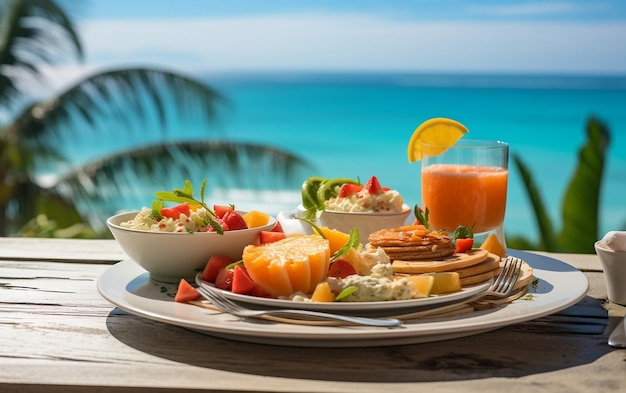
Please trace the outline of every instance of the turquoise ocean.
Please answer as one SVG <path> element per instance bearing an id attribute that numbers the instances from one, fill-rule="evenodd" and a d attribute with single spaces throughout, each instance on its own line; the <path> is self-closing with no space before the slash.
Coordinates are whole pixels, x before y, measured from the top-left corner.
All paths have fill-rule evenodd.
<path id="1" fill-rule="evenodd" d="M 310 174 L 325 177 L 347 177 L 365 180 L 375 174 L 383 184 L 399 190 L 409 205 L 420 204 L 420 163 L 408 163 L 406 151 L 409 138 L 420 123 L 432 117 L 448 117 L 462 122 L 470 129 L 465 138 L 502 140 L 510 144 L 510 154 L 519 156 L 530 169 L 557 228 L 560 228 L 561 200 L 576 166 L 578 152 L 585 142 L 585 125 L 590 116 L 596 116 L 609 127 L 611 134 L 601 196 L 601 232 L 626 227 L 626 76 L 482 75 L 335 73 L 259 74 L 210 74 L 199 77 L 229 99 L 231 104 L 218 125 L 220 139 L 268 144 L 294 153 L 309 161 L 315 168 Z M 519 175 L 511 163 L 505 225 L 505 232 L 536 239 L 536 227 L 530 204 Z M 299 203 L 299 188 L 268 197 L 266 209 L 272 213 L 293 208 Z M 193 138 L 197 131 L 195 125 L 187 125 L 176 132 L 183 138 Z"/>

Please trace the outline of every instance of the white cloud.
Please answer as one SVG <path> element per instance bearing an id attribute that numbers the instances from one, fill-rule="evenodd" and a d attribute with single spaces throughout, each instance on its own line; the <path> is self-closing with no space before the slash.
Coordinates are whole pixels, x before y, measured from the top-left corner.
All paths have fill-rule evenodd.
<path id="1" fill-rule="evenodd" d="M 626 23 L 528 22 L 419 22 L 392 20 L 362 15 L 293 14 L 254 17 L 202 18 L 191 20 L 114 20 L 90 22 L 82 26 L 81 32 L 90 62 L 100 64 L 121 65 L 144 63 L 164 65 L 182 70 L 203 70 L 320 69 L 447 71 L 594 72 L 626 72 L 626 52 L 622 50 L 621 37 L 626 36 Z"/>

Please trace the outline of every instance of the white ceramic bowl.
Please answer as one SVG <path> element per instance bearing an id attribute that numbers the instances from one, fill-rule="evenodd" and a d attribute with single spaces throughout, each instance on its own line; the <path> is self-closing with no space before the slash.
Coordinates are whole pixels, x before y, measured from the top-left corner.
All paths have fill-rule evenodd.
<path id="1" fill-rule="evenodd" d="M 124 228 L 119 225 L 123 222 L 132 220 L 139 212 L 117 214 L 107 219 L 107 225 L 124 252 L 134 261 L 150 273 L 152 279 L 165 282 L 179 282 L 181 278 L 193 279 L 196 273 L 201 270 L 212 255 L 225 255 L 237 260 L 241 258 L 243 248 L 250 244 L 258 244 L 259 234 L 262 230 L 271 230 L 277 222 L 273 216 L 267 225 L 249 229 L 226 231 L 221 235 L 214 232 L 180 233 L 173 233 L 146 231 Z"/>
<path id="2" fill-rule="evenodd" d="M 626 306 L 626 252 L 622 251 L 616 251 L 610 248 L 602 241 L 597 241 L 594 245 L 595 250 L 600 260 L 604 273 L 608 299 L 615 303 Z"/>
<path id="3" fill-rule="evenodd" d="M 349 233 L 352 228 L 357 227 L 361 243 L 365 244 L 368 243 L 368 237 L 371 233 L 382 229 L 389 228 L 399 227 L 407 224 L 407 219 L 411 212 L 411 208 L 405 204 L 401 212 L 342 212 L 326 211 L 322 212 L 319 218 L 319 223 L 323 226 Z"/>

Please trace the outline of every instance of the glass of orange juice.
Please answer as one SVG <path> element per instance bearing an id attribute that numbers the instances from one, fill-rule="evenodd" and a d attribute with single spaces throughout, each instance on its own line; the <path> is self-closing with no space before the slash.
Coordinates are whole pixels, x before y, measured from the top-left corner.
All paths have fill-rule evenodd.
<path id="1" fill-rule="evenodd" d="M 503 228 L 506 206 L 508 175 L 508 144 L 500 141 L 470 140 L 461 140 L 451 147 L 423 142 L 421 147 L 423 152 L 421 177 L 422 197 L 422 207 L 429 210 L 428 222 L 431 228 L 453 232 L 460 225 L 471 227 L 477 236 L 483 237 L 492 232 L 496 234 L 501 244 L 506 247 Z"/>

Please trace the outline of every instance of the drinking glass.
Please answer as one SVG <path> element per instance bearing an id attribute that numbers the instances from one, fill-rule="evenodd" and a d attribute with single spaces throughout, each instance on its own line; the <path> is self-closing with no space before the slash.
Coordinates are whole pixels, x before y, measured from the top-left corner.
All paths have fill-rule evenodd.
<path id="1" fill-rule="evenodd" d="M 429 208 L 429 224 L 431 228 L 453 232 L 460 225 L 472 227 L 477 238 L 484 240 L 489 233 L 495 233 L 501 245 L 506 248 L 503 225 L 505 216 L 508 174 L 508 144 L 500 141 L 472 140 L 461 140 L 451 147 L 428 143 L 422 143 L 422 169 L 421 176 L 422 198 L 422 208 Z"/>

